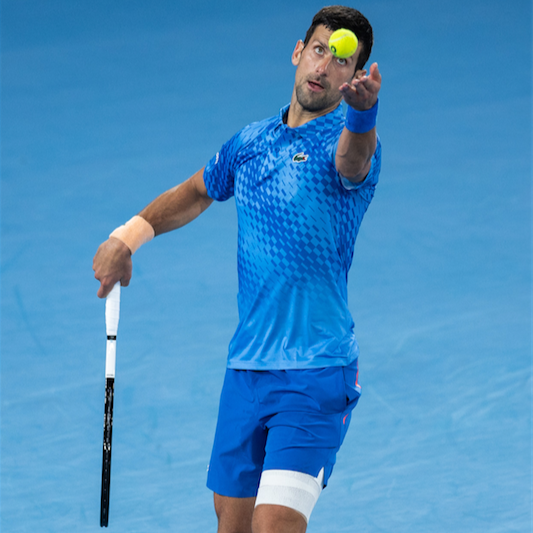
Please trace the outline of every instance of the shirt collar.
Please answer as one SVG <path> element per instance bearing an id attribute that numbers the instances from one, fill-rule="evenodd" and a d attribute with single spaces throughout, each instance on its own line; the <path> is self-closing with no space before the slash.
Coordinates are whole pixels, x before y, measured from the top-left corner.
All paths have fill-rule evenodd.
<path id="1" fill-rule="evenodd" d="M 289 103 L 280 109 L 279 116 L 279 124 L 284 126 L 289 130 L 302 135 L 315 133 L 327 126 L 332 126 L 341 122 L 344 120 L 344 115 L 341 103 L 332 111 L 325 115 L 316 118 L 296 128 L 290 128 L 284 124 L 283 120 L 289 109 L 290 105 Z"/>

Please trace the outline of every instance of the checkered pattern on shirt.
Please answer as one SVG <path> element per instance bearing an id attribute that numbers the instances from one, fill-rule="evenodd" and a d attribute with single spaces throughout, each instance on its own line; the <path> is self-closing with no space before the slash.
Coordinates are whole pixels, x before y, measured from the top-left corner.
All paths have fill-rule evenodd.
<path id="1" fill-rule="evenodd" d="M 229 366 L 235 368 L 301 368 L 347 364 L 357 356 L 357 345 L 353 332 L 353 321 L 347 307 L 347 274 L 352 262 L 354 245 L 360 224 L 373 195 L 380 168 L 380 147 L 376 150 L 370 174 L 362 185 L 351 191 L 345 189 L 334 166 L 335 151 L 344 123 L 341 107 L 298 128 L 287 128 L 282 119 L 287 107 L 275 117 L 249 125 L 227 142 L 206 167 L 204 177 L 209 196 L 217 200 L 225 200 L 234 195 L 238 213 L 239 325 L 230 345 Z M 293 159 L 298 153 L 308 157 L 299 163 Z"/>

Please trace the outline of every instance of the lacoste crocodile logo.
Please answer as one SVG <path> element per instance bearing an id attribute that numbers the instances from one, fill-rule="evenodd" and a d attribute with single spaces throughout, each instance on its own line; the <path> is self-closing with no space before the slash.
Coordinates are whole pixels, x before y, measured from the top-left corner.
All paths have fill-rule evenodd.
<path id="1" fill-rule="evenodd" d="M 293 158 L 292 161 L 296 163 L 306 162 L 307 161 L 309 156 L 305 154 L 303 153 L 305 152 L 301 152 L 293 156 Z"/>

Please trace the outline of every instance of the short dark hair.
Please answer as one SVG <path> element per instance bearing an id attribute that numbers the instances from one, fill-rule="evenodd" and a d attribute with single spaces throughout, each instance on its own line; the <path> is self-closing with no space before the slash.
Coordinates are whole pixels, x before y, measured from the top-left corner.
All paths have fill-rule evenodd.
<path id="1" fill-rule="evenodd" d="M 367 19 L 358 11 L 349 7 L 338 5 L 323 7 L 314 17 L 312 23 L 308 30 L 303 45 L 307 45 L 313 34 L 317 26 L 322 25 L 333 31 L 343 28 L 348 29 L 355 33 L 362 47 L 355 69 L 356 70 L 362 69 L 366 63 L 371 53 L 373 42 L 373 32 L 372 27 Z"/>

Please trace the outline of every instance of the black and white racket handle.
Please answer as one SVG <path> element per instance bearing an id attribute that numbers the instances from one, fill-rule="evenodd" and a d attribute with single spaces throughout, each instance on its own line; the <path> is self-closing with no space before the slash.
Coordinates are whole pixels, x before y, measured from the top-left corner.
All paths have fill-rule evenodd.
<path id="1" fill-rule="evenodd" d="M 120 312 L 120 282 L 117 282 L 106 298 L 105 315 L 107 340 L 106 351 L 106 378 L 115 378 L 116 354 L 116 342 Z"/>

